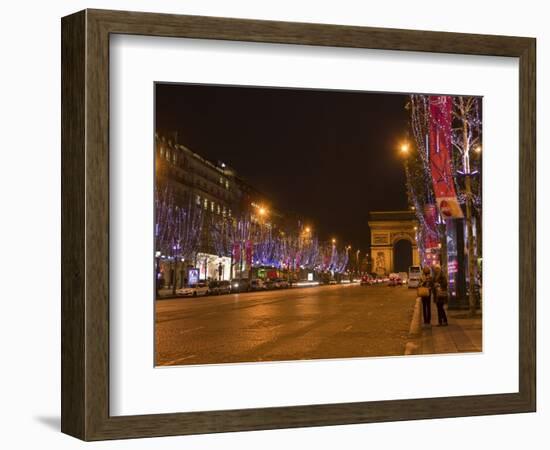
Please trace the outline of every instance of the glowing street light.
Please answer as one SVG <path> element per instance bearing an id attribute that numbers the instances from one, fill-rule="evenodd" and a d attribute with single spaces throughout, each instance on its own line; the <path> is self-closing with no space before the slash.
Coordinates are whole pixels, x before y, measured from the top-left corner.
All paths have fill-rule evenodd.
<path id="1" fill-rule="evenodd" d="M 476 154 L 480 154 L 482 150 L 481 145 L 478 145 L 474 147 L 474 151 Z"/>
<path id="2" fill-rule="evenodd" d="M 336 244 L 336 239 L 334 238 L 332 238 L 332 243 L 333 245 Z"/>
<path id="3" fill-rule="evenodd" d="M 268 213 L 267 212 L 266 208 L 262 207 L 260 207 L 258 211 L 260 216 L 264 216 Z"/>
<path id="4" fill-rule="evenodd" d="M 306 227 L 305 230 L 305 232 L 309 234 L 311 232 L 311 228 L 310 227 Z"/>
<path id="5" fill-rule="evenodd" d="M 406 142 L 405 142 L 400 145 L 400 152 L 403 156 L 407 156 L 409 154 L 410 148 L 408 143 Z"/>

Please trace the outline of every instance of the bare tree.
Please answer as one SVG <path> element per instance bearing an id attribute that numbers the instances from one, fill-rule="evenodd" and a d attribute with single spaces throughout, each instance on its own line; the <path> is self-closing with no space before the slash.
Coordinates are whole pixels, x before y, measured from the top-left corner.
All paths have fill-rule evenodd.
<path id="1" fill-rule="evenodd" d="M 185 206 L 180 206 L 175 203 L 173 192 L 166 186 L 162 189 L 157 189 L 155 193 L 155 254 L 157 258 L 157 272 L 158 270 L 158 258 L 167 258 L 173 271 L 172 290 L 175 294 L 178 266 L 186 260 L 192 259 L 199 248 L 203 221 L 203 216 L 201 208 L 197 207 L 190 199 Z"/>

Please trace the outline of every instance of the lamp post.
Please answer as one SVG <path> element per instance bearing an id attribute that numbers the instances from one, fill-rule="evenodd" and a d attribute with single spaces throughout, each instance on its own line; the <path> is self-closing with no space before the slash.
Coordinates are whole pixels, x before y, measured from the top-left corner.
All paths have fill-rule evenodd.
<path id="1" fill-rule="evenodd" d="M 172 295 L 176 294 L 177 285 L 176 287 L 177 279 L 177 257 L 179 248 L 178 244 L 172 246 L 172 252 L 171 256 L 172 264 L 171 262 L 172 270 L 172 275 L 171 279 L 172 285 Z"/>
<path id="2" fill-rule="evenodd" d="M 472 213 L 472 196 L 473 198 L 471 177 L 476 174 L 470 170 L 470 154 L 472 149 L 470 147 L 470 133 L 468 117 L 471 105 L 468 101 L 465 101 L 463 97 L 459 97 L 459 101 L 458 105 L 461 119 L 462 119 L 462 140 L 463 144 L 462 153 L 463 164 L 464 188 L 466 200 L 466 218 L 468 263 L 467 262 L 468 272 L 468 295 L 469 311 L 470 315 L 474 315 L 477 309 L 475 293 L 475 262 L 476 258 L 474 245 Z M 475 154 L 481 154 L 481 146 L 477 145 L 473 150 Z"/>
<path id="3" fill-rule="evenodd" d="M 269 214 L 269 209 L 264 206 L 259 206 L 258 209 L 259 221 L 258 219 L 260 229 L 259 240 L 259 241 L 263 239 L 264 237 L 264 233 L 263 235 L 264 230 L 263 228 L 265 224 L 265 222 Z M 252 277 L 252 267 L 249 267 L 249 279 L 253 278 Z M 252 266 L 253 265 L 254 255 L 252 254 L 250 259 L 251 265 Z M 250 251 L 252 252 L 253 246 L 252 247 Z"/>
<path id="4" fill-rule="evenodd" d="M 160 262 L 161 252 L 156 250 L 155 255 L 155 298 L 158 298 L 159 295 L 160 285 L 159 277 L 160 273 Z"/>
<path id="5" fill-rule="evenodd" d="M 473 229 L 472 206 L 472 176 L 476 174 L 470 170 L 470 151 L 468 141 L 468 126 L 467 121 L 463 121 L 463 132 L 464 146 L 463 159 L 465 183 L 466 211 L 467 244 L 468 258 L 468 294 L 469 312 L 471 316 L 475 315 L 477 308 L 477 302 L 475 294 L 475 265 L 476 259 L 474 244 Z M 477 145 L 473 150 L 477 154 L 481 154 L 481 146 Z"/>
<path id="6" fill-rule="evenodd" d="M 346 247 L 346 258 L 347 262 L 346 265 L 349 265 L 349 252 L 352 248 L 351 244 Z M 352 280 L 352 276 L 350 272 L 350 283 Z M 345 267 L 344 267 L 343 270 L 347 268 Z"/>

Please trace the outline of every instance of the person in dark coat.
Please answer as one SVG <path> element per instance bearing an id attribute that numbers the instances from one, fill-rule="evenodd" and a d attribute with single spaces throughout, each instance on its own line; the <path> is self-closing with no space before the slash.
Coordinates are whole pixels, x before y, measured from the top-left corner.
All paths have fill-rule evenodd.
<path id="1" fill-rule="evenodd" d="M 439 265 L 434 266 L 433 285 L 433 289 L 434 302 L 436 303 L 438 314 L 438 320 L 439 326 L 447 326 L 448 324 L 447 316 L 445 310 L 445 305 L 448 299 L 448 281 L 446 276 L 441 269 Z"/>
<path id="2" fill-rule="evenodd" d="M 421 296 L 422 303 L 423 319 L 423 323 L 427 326 L 431 324 L 431 299 L 432 287 L 433 287 L 431 271 L 429 266 L 425 266 L 423 269 L 419 285 L 419 287 L 427 288 L 428 296 Z"/>

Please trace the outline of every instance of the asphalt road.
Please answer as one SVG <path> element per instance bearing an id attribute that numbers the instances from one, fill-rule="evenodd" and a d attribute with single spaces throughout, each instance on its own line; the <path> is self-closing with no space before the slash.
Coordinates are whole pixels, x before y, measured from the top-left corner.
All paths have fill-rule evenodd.
<path id="1" fill-rule="evenodd" d="M 415 291 L 402 287 L 345 285 L 335 285 L 226 295 L 222 296 L 160 300 L 156 301 L 156 365 L 178 365 L 336 358 L 403 355 L 415 300 Z"/>

